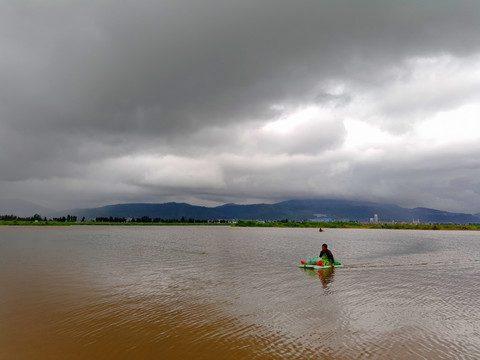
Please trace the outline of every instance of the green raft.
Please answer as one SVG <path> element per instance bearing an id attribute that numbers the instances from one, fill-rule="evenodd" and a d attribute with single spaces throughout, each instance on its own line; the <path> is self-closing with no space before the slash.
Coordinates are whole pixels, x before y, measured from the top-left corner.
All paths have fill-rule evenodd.
<path id="1" fill-rule="evenodd" d="M 331 268 L 332 267 L 330 262 L 326 257 L 324 254 L 323 259 L 319 257 L 316 256 L 308 258 L 306 262 L 302 260 L 302 264 L 299 265 L 300 268 L 305 268 L 318 270 L 319 269 Z M 335 260 L 334 263 L 335 267 L 343 267 L 343 265 L 339 262 Z M 324 263 L 322 264 L 318 264 L 320 260 Z"/>
<path id="2" fill-rule="evenodd" d="M 332 267 L 331 265 L 323 266 L 315 265 L 303 264 L 299 264 L 301 265 L 297 265 L 301 268 L 312 269 L 317 270 L 329 268 L 333 268 Z M 345 266 L 341 264 L 335 264 L 334 268 L 341 268 Z"/>

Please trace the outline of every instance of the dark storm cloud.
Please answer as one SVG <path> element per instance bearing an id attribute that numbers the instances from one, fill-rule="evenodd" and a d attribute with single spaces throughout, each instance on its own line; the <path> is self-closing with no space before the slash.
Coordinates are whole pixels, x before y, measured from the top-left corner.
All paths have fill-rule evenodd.
<path id="1" fill-rule="evenodd" d="M 186 128 L 193 130 L 206 125 L 269 115 L 268 105 L 280 101 L 300 102 L 316 98 L 315 88 L 328 78 L 357 77 L 362 81 L 379 81 L 373 74 L 390 61 L 411 56 L 425 56 L 443 53 L 467 53 L 478 49 L 478 16 L 480 5 L 473 1 L 455 2 L 422 1 L 418 2 L 350 1 L 182 1 L 88 2 L 31 2 L 3 4 L 4 53 L 11 62 L 2 66 L 10 96 L 4 97 L 8 117 L 16 122 L 38 127 L 53 126 L 66 131 L 88 128 L 109 131 L 166 134 Z"/>
<path id="2" fill-rule="evenodd" d="M 476 1 L 283 1 L 279 0 L 193 1 L 140 1 L 123 2 L 105 1 L 1 1 L 0 6 L 0 163 L 2 170 L 0 181 L 76 179 L 92 192 L 92 181 L 110 181 L 98 164 L 136 154 L 163 158 L 173 154 L 185 159 L 202 156 L 212 158 L 228 151 L 255 158 L 255 154 L 312 155 L 339 148 L 346 137 L 340 114 L 318 119 L 311 132 L 299 125 L 294 136 L 264 132 L 264 125 L 283 116 L 278 105 L 297 110 L 311 105 L 342 110 L 364 94 L 379 95 L 378 113 L 394 132 L 407 117 L 412 118 L 426 105 L 423 101 L 417 105 L 383 93 L 384 84 L 409 74 L 409 59 L 450 55 L 461 58 L 480 52 L 480 3 Z M 224 192 L 232 192 L 239 183 L 230 182 L 227 167 L 214 171 L 219 186 L 232 186 Z M 150 183 L 157 184 L 156 192 L 174 195 L 181 191 L 165 184 L 165 179 L 157 176 Z M 434 95 L 428 108 L 434 109 L 439 101 Z M 141 193 L 141 182 L 128 191 Z M 117 163 L 118 167 L 129 169 L 126 161 Z M 285 172 L 278 168 L 278 178 Z M 465 96 L 460 89 L 457 97 Z"/>

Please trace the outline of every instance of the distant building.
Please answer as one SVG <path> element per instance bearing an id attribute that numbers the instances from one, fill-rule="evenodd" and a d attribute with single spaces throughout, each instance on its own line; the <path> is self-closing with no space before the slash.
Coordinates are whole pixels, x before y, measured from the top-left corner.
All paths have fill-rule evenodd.
<path id="1" fill-rule="evenodd" d="M 378 214 L 374 214 L 374 220 L 373 218 L 374 223 L 378 223 Z"/>

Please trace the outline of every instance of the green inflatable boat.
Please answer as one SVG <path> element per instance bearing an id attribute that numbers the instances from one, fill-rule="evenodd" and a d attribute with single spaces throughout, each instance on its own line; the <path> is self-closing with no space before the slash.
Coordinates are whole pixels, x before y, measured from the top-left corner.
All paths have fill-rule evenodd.
<path id="1" fill-rule="evenodd" d="M 332 266 L 330 265 L 325 266 L 317 265 L 299 264 L 301 265 L 297 265 L 301 268 L 312 269 L 317 270 L 329 268 L 332 268 Z M 334 268 L 340 268 L 344 267 L 344 265 L 339 263 L 338 265 L 337 265 L 336 261 L 335 264 Z"/>
<path id="2" fill-rule="evenodd" d="M 300 268 L 305 268 L 318 270 L 319 269 L 331 268 L 332 266 L 331 262 L 324 256 L 323 258 L 317 257 L 319 256 L 315 256 L 307 259 L 307 261 L 301 261 Z M 343 265 L 339 262 L 335 260 L 334 262 L 335 268 L 338 267 L 343 267 Z"/>

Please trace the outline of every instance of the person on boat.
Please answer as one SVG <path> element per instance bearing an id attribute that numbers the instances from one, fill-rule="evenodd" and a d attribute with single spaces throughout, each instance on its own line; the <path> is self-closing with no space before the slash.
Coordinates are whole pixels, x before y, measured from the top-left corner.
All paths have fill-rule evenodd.
<path id="1" fill-rule="evenodd" d="M 320 258 L 322 258 L 324 266 L 329 266 L 330 264 L 333 268 L 335 262 L 334 257 L 332 253 L 328 248 L 328 245 L 326 244 L 322 244 L 322 249 L 319 255 Z"/>

